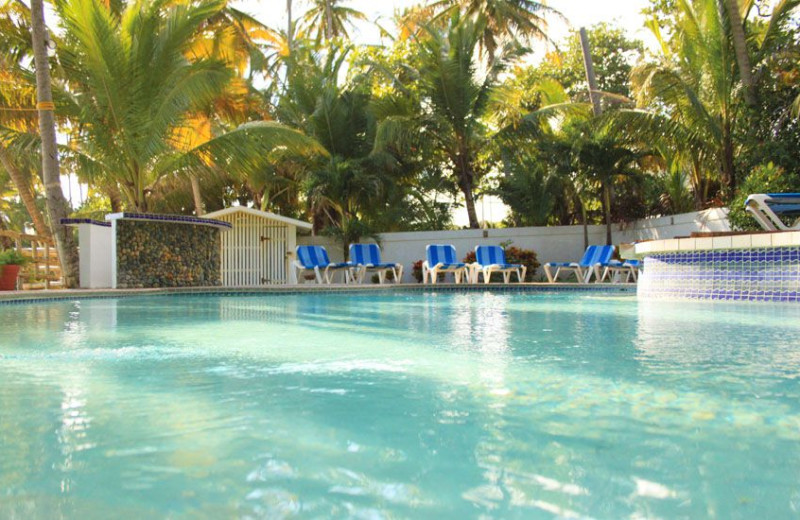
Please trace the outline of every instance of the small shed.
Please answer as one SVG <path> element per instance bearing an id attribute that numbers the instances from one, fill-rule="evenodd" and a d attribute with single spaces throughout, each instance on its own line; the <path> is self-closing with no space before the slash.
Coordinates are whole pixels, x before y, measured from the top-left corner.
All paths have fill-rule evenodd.
<path id="1" fill-rule="evenodd" d="M 294 259 L 296 243 L 296 237 L 298 230 L 311 232 L 312 224 L 272 213 L 241 206 L 235 206 L 203 215 L 205 217 L 223 221 L 232 224 L 232 229 L 222 235 L 221 248 L 221 267 L 222 285 L 227 287 L 252 286 L 293 283 L 291 264 Z"/>

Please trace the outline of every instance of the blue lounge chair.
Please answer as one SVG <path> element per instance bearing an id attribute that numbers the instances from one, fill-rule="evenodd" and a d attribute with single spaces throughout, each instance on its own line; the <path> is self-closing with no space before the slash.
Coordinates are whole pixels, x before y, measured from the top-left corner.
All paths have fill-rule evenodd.
<path id="1" fill-rule="evenodd" d="M 377 244 L 351 244 L 349 250 L 349 261 L 357 266 L 357 282 L 362 283 L 368 271 L 376 271 L 381 285 L 385 282 L 387 272 L 392 271 L 394 281 L 399 283 L 402 277 L 403 271 L 403 265 L 396 263 L 381 263 L 380 249 Z"/>
<path id="2" fill-rule="evenodd" d="M 563 272 L 573 272 L 575 273 L 579 283 L 589 283 L 593 275 L 596 281 L 601 281 L 601 269 L 607 267 L 611 261 L 615 248 L 611 245 L 591 245 L 587 249 L 580 261 L 576 263 L 549 263 L 545 264 L 544 269 L 549 282 L 554 283 L 558 281 L 559 275 Z M 555 273 L 551 272 L 554 267 L 556 269 Z"/>
<path id="3" fill-rule="evenodd" d="M 638 275 L 641 268 L 641 262 L 638 260 L 627 260 L 623 261 L 615 260 L 611 260 L 603 272 L 601 279 L 602 282 L 608 277 L 613 283 L 622 281 L 623 274 L 625 283 L 638 281 Z"/>
<path id="4" fill-rule="evenodd" d="M 753 194 L 748 197 L 745 203 L 745 207 L 765 230 L 775 231 L 782 230 L 796 230 L 800 229 L 800 193 L 773 193 L 771 194 Z M 780 216 L 787 216 L 791 218 L 796 219 L 794 225 L 788 226 L 781 220 Z"/>
<path id="5" fill-rule="evenodd" d="M 325 247 L 319 246 L 297 246 L 296 250 L 297 260 L 293 263 L 297 271 L 297 278 L 299 282 L 302 278 L 300 277 L 307 271 L 314 271 L 316 283 L 332 283 L 335 272 L 343 272 L 343 283 L 349 283 L 353 281 L 352 269 L 356 266 L 350 262 L 338 263 L 334 263 L 330 261 Z"/>
<path id="6" fill-rule="evenodd" d="M 462 280 L 470 281 L 469 267 L 464 263 L 458 261 L 455 248 L 451 245 L 438 245 L 434 244 L 426 246 L 426 259 L 422 264 L 423 283 L 429 283 L 436 284 L 440 273 L 446 273 L 453 272 L 456 283 L 461 283 Z"/>
<path id="7" fill-rule="evenodd" d="M 478 283 L 480 279 L 480 274 L 483 273 L 484 279 L 484 283 L 489 284 L 492 272 L 499 272 L 503 274 L 504 283 L 508 284 L 510 281 L 511 273 L 516 273 L 520 284 L 525 278 L 527 267 L 520 264 L 510 264 L 506 262 L 505 252 L 503 248 L 499 246 L 476 246 L 475 250 L 476 258 L 476 262 L 472 264 L 473 274 L 473 283 Z"/>

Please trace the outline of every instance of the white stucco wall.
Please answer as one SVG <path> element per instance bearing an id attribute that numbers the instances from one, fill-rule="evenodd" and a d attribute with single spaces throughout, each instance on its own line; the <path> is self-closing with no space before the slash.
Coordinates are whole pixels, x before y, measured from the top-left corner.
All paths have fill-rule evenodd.
<path id="1" fill-rule="evenodd" d="M 436 243 L 454 244 L 460 258 L 477 245 L 497 245 L 511 240 L 515 246 L 536 251 L 540 262 L 565 262 L 578 260 L 584 252 L 583 226 L 573 226 L 531 227 L 479 230 L 385 233 L 381 235 L 382 260 L 389 262 L 397 262 L 405 265 L 404 282 L 412 282 L 411 267 L 415 261 L 424 259 L 426 245 Z M 639 240 L 669 238 L 677 236 L 688 236 L 695 231 L 728 231 L 727 209 L 712 209 L 704 211 L 636 221 L 624 226 L 615 225 L 612 231 L 612 240 L 615 245 Z M 342 246 L 333 239 L 319 236 L 298 236 L 298 245 L 312 244 L 325 246 L 332 261 L 343 261 Z M 589 226 L 589 244 L 605 244 L 605 226 Z"/>
<path id="2" fill-rule="evenodd" d="M 90 224 L 79 224 L 79 265 L 80 287 L 92 289 L 107 288 L 112 288 L 112 228 Z"/>

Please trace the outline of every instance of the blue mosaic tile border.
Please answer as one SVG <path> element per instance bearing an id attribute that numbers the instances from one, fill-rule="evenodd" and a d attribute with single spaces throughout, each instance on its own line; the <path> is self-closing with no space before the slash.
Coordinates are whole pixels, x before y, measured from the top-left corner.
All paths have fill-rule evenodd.
<path id="1" fill-rule="evenodd" d="M 642 299 L 716 300 L 749 301 L 800 302 L 800 246 L 783 247 L 721 250 L 717 251 L 676 252 L 652 254 L 644 259 L 644 270 L 639 280 L 638 295 Z"/>
<path id="2" fill-rule="evenodd" d="M 88 224 L 105 227 L 111 227 L 111 223 L 99 221 L 87 218 L 67 218 L 59 220 L 62 225 L 69 225 Z"/>
<path id="3" fill-rule="evenodd" d="M 231 223 L 218 220 L 198 217 L 179 215 L 147 214 L 123 212 L 123 213 L 110 214 L 106 216 L 106 220 L 134 220 L 177 223 L 204 225 L 230 229 L 233 227 Z"/>
<path id="4" fill-rule="evenodd" d="M 56 291 L 47 296 L 39 297 L 16 297 L 0 298 L 0 306 L 61 301 L 75 301 L 91 299 L 108 299 L 163 296 L 220 296 L 253 297 L 268 295 L 329 294 L 402 294 L 408 292 L 450 293 L 455 292 L 463 293 L 488 292 L 503 294 L 508 293 L 554 293 L 571 292 L 616 294 L 621 293 L 634 296 L 636 291 L 635 285 L 555 285 L 549 284 L 502 286 L 473 285 L 469 286 L 453 285 L 409 285 L 400 286 L 327 287 L 323 286 L 272 288 L 200 288 L 137 290 L 98 290 L 74 291 L 67 294 L 60 294 Z"/>

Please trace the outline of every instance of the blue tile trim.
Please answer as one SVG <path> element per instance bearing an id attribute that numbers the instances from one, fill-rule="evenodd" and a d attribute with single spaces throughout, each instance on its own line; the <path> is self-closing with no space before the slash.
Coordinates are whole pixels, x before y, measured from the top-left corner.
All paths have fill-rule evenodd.
<path id="1" fill-rule="evenodd" d="M 69 225 L 88 224 L 105 227 L 111 227 L 111 222 L 104 222 L 86 218 L 66 218 L 59 221 L 63 225 Z"/>
<path id="2" fill-rule="evenodd" d="M 441 284 L 434 288 L 429 285 L 420 284 L 391 287 L 376 287 L 372 286 L 352 287 L 318 287 L 312 286 L 304 288 L 294 286 L 283 288 L 198 288 L 138 290 L 94 290 L 74 291 L 59 296 L 58 291 L 54 291 L 52 296 L 38 297 L 13 297 L 3 298 L 0 292 L 0 306 L 59 301 L 77 301 L 91 299 L 108 299 L 161 296 L 244 296 L 315 294 L 400 294 L 408 292 L 439 293 L 464 293 L 489 292 L 497 294 L 520 293 L 535 293 L 550 294 L 568 292 L 622 294 L 634 296 L 636 291 L 635 286 L 615 285 L 554 285 L 550 284 L 495 286 L 475 285 L 470 286 Z"/>
<path id="3" fill-rule="evenodd" d="M 124 213 L 112 214 L 106 216 L 106 220 L 134 220 L 160 222 L 177 223 L 204 225 L 229 229 L 233 227 L 231 223 L 218 220 L 198 217 L 178 215 L 150 214 L 133 213 L 125 212 Z"/>
<path id="4" fill-rule="evenodd" d="M 644 269 L 638 288 L 639 297 L 645 299 L 661 299 L 747 301 L 800 302 L 800 246 L 779 247 L 688 252 L 671 252 L 654 254 L 645 258 Z"/>

